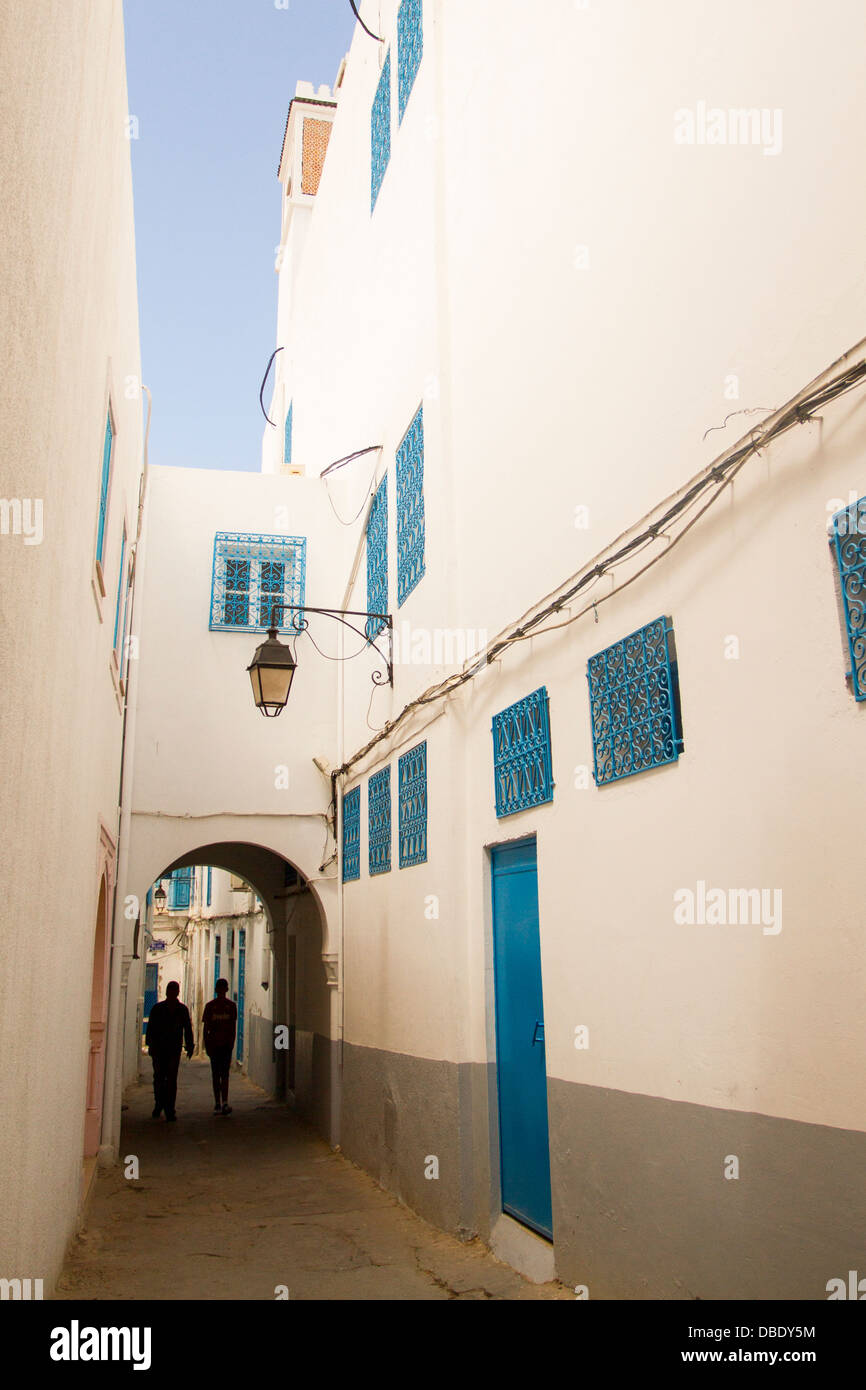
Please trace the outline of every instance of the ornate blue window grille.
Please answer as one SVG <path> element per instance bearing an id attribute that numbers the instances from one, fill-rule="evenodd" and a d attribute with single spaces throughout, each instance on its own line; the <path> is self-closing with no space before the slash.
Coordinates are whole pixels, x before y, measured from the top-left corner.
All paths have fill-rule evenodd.
<path id="1" fill-rule="evenodd" d="M 492 723 L 496 814 L 500 818 L 552 800 L 554 785 L 552 774 L 548 695 L 544 686 L 495 715 Z"/>
<path id="2" fill-rule="evenodd" d="M 388 509 L 386 476 L 375 493 L 369 516 L 366 535 L 367 557 L 367 612 L 384 614 L 388 612 Z M 368 618 L 365 629 L 368 639 L 372 641 L 385 625 L 384 620 Z"/>
<path id="3" fill-rule="evenodd" d="M 389 50 L 379 80 L 371 112 L 371 213 L 375 206 L 390 156 L 391 95 L 391 63 Z"/>
<path id="4" fill-rule="evenodd" d="M 105 535 L 105 527 L 107 512 L 113 441 L 113 431 L 110 410 L 107 415 L 104 439 L 99 505 L 99 512 L 96 557 L 101 567 L 103 563 Z"/>
<path id="5" fill-rule="evenodd" d="M 423 487 L 424 447 L 423 420 L 423 406 L 419 408 L 397 451 L 396 458 L 397 562 L 397 584 L 398 606 L 403 604 L 425 573 L 425 521 Z"/>
<path id="6" fill-rule="evenodd" d="M 342 876 L 343 882 L 360 879 L 360 785 L 345 794 L 343 800 L 343 840 L 342 844 L 343 862 Z"/>
<path id="7" fill-rule="evenodd" d="M 194 867 L 189 867 L 176 870 L 172 873 L 167 905 L 170 910 L 187 910 L 192 906 L 194 891 Z"/>
<path id="8" fill-rule="evenodd" d="M 391 796 L 390 765 L 369 777 L 368 785 L 369 871 L 370 876 L 390 871 L 391 867 Z"/>
<path id="9" fill-rule="evenodd" d="M 125 624 L 125 604 L 122 604 L 125 573 L 126 547 L 127 539 L 125 526 L 122 535 L 122 543 L 116 600 L 116 608 L 113 638 L 113 649 L 117 655 L 119 648 L 119 641 L 122 642 L 123 634 L 121 630 L 121 615 L 123 611 Z"/>
<path id="10" fill-rule="evenodd" d="M 256 633 L 270 628 L 273 604 L 290 604 L 302 608 L 305 603 L 306 538 L 232 533 L 216 533 L 214 550 L 210 629 L 216 631 L 238 630 Z M 300 630 L 302 614 L 286 612 L 277 615 L 274 625 L 279 631 Z"/>
<path id="11" fill-rule="evenodd" d="M 427 745 L 424 741 L 400 757 L 398 763 L 399 847 L 399 864 L 401 868 L 427 862 Z"/>
<path id="12" fill-rule="evenodd" d="M 289 465 L 292 460 L 292 438 L 293 416 L 293 403 L 290 403 L 287 412 L 285 422 L 284 451 L 284 464 Z"/>
<path id="13" fill-rule="evenodd" d="M 866 586 L 866 497 L 861 499 L 833 516 L 832 523 L 833 546 L 838 569 L 849 654 L 850 668 L 846 674 L 850 679 L 856 701 L 866 700 Z"/>
<path id="14" fill-rule="evenodd" d="M 398 15 L 398 118 L 402 121 L 421 61 L 423 50 L 422 0 L 402 0 Z"/>
<path id="15" fill-rule="evenodd" d="M 677 667 L 671 619 L 662 616 L 589 659 L 587 673 L 589 688 L 594 756 L 594 777 L 598 786 L 677 760 L 683 748 Z"/>

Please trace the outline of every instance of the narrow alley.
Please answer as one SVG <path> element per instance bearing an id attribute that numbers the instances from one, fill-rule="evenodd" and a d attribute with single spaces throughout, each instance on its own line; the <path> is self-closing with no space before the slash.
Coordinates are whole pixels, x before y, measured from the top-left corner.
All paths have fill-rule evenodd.
<path id="1" fill-rule="evenodd" d="M 120 1165 L 100 1173 L 84 1229 L 74 1243 L 55 1294 L 59 1300 L 274 1299 L 283 1285 L 290 1300 L 572 1299 L 575 1295 L 558 1282 L 535 1286 L 495 1258 L 477 1240 L 466 1244 L 433 1228 L 379 1188 L 371 1178 L 317 1137 L 285 1107 L 236 1072 L 231 1076 L 231 1116 L 213 1117 L 209 1065 L 182 1061 L 175 1125 L 151 1118 L 153 1095 L 146 1079 L 127 1093 L 128 1108 L 124 1111 Z M 124 1178 L 130 1155 L 138 1158 L 139 1180 Z"/>

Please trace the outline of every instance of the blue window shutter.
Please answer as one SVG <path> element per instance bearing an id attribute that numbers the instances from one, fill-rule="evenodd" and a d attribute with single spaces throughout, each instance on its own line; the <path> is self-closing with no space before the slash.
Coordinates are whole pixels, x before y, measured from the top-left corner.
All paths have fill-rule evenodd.
<path id="1" fill-rule="evenodd" d="M 546 688 L 542 687 L 494 716 L 492 727 L 494 755 L 495 814 L 500 818 L 553 800 L 553 787 L 548 698 Z"/>
<path id="2" fill-rule="evenodd" d="M 662 616 L 590 658 L 587 666 L 594 759 L 594 777 L 598 786 L 677 760 L 684 747 L 676 660 L 671 619 Z"/>
<path id="3" fill-rule="evenodd" d="M 193 900 L 193 879 L 194 871 L 192 867 L 175 870 L 171 877 L 168 907 L 174 910 L 189 910 Z"/>
<path id="4" fill-rule="evenodd" d="M 848 674 L 856 701 L 866 701 L 866 586 L 866 498 L 862 498 L 836 514 L 832 520 L 833 549 L 838 569 L 850 663 Z"/>
<path id="5" fill-rule="evenodd" d="M 210 907 L 212 899 L 212 867 L 208 865 L 207 872 L 206 904 Z"/>
<path id="6" fill-rule="evenodd" d="M 122 535 L 122 542 L 116 601 L 116 609 L 113 639 L 113 650 L 117 653 L 119 634 L 122 638 L 120 629 L 126 550 L 126 533 L 125 528 Z M 125 614 L 125 603 L 122 608 Z"/>
<path id="7" fill-rule="evenodd" d="M 401 868 L 427 862 L 427 745 L 424 741 L 400 757 L 398 762 L 399 814 L 399 863 Z"/>
<path id="8" fill-rule="evenodd" d="M 106 417 L 99 505 L 99 516 L 96 557 L 101 567 L 103 563 L 106 518 L 110 476 L 113 434 L 110 411 Z"/>
<path id="9" fill-rule="evenodd" d="M 424 456 L 423 406 L 419 408 L 397 451 L 396 460 L 397 574 L 397 600 L 400 607 L 425 574 L 425 518 L 423 488 Z"/>
<path id="10" fill-rule="evenodd" d="M 285 422 L 284 453 L 284 462 L 287 466 L 292 460 L 292 439 L 293 417 L 293 403 L 290 403 L 287 412 Z"/>
<path id="11" fill-rule="evenodd" d="M 398 120 L 402 121 L 422 58 L 423 46 L 422 0 L 402 0 L 398 14 Z"/>
<path id="12" fill-rule="evenodd" d="M 390 156 L 391 92 L 391 61 L 389 49 L 379 80 L 371 112 L 371 214 L 375 206 Z"/>
<path id="13" fill-rule="evenodd" d="M 343 799 L 343 835 L 342 839 L 343 855 L 342 877 L 344 882 L 360 879 L 360 788 L 359 786 L 346 793 Z"/>
<path id="14" fill-rule="evenodd" d="M 388 504 L 386 475 L 374 496 L 369 515 L 366 537 L 367 555 L 367 612 L 385 614 L 388 610 Z M 368 619 L 366 625 L 366 635 L 370 641 L 386 626 L 382 619 Z"/>
<path id="15" fill-rule="evenodd" d="M 369 872 L 371 876 L 391 871 L 391 796 L 390 765 L 370 777 L 368 783 L 368 846 Z"/>

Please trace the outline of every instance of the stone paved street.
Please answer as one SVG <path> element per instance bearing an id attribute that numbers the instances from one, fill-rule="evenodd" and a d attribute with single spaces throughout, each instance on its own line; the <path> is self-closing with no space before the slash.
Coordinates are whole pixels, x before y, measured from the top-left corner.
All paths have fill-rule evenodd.
<path id="1" fill-rule="evenodd" d="M 182 1059 L 175 1125 L 151 1119 L 151 1086 L 142 1083 L 127 1094 L 121 1153 L 139 1157 L 140 1180 L 126 1180 L 121 1166 L 99 1173 L 85 1228 L 70 1251 L 56 1295 L 60 1299 L 274 1299 L 277 1285 L 287 1286 L 291 1300 L 566 1299 L 574 1295 L 557 1283 L 535 1286 L 492 1256 L 478 1240 L 464 1244 L 428 1225 L 379 1188 L 373 1180 L 238 1073 L 232 1074 L 232 1116 L 213 1117 L 209 1065 Z"/>

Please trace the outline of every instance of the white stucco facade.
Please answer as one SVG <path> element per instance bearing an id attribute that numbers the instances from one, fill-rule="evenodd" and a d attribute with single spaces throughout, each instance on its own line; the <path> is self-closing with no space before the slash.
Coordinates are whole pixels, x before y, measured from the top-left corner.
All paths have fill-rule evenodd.
<path id="1" fill-rule="evenodd" d="M 115 940 L 114 1037 L 101 1138 L 104 1157 L 117 1150 L 121 1084 L 138 1073 L 148 934 L 165 934 L 151 909 L 124 915 L 160 878 L 197 865 L 198 899 L 172 967 L 196 1015 L 214 981 L 216 936 L 234 984 L 240 921 L 246 923 L 245 1069 L 408 1204 L 447 1230 L 502 1241 L 501 1097 L 492 862 L 503 845 L 535 845 L 552 1222 L 546 1267 L 597 1297 L 812 1298 L 851 1260 L 863 1207 L 862 913 L 856 869 L 863 753 L 828 518 L 866 493 L 862 241 L 866 187 L 854 178 L 866 98 L 863 7 L 837 0 L 832 27 L 777 0 L 712 6 L 548 3 L 542 23 L 514 0 L 364 4 L 383 42 L 358 31 L 332 88 L 297 87 L 283 138 L 275 196 L 277 342 L 259 472 L 149 468 L 132 630 L 137 646 L 124 772 Z M 80 919 L 56 939 L 10 937 L 17 1104 L 30 1145 L 59 1105 L 61 1233 L 73 1225 L 82 1106 L 65 1099 L 85 1076 L 70 1047 L 63 1077 L 27 1052 L 24 1021 L 36 988 L 85 1045 L 90 980 L 69 991 L 63 953 L 92 950 L 98 834 L 116 838 L 121 712 L 81 534 L 93 529 L 101 391 L 137 372 L 131 240 L 114 239 L 103 317 L 75 364 L 93 423 L 59 488 L 76 526 L 30 550 L 4 535 L 3 556 L 15 556 L 10 661 L 51 638 L 75 675 L 77 741 L 58 734 L 59 687 L 42 687 L 8 725 L 20 824 L 54 826 L 64 859 L 45 895 L 47 920 L 75 893 Z M 683 748 L 675 760 L 596 786 L 587 662 L 662 616 L 670 620 Z M 298 661 L 287 706 L 277 720 L 256 713 L 246 668 L 264 634 L 268 594 L 307 608 L 389 613 L 395 638 L 393 680 L 382 679 L 393 649 L 310 612 L 307 631 L 281 631 Z M 543 688 L 551 761 L 545 799 L 497 817 L 492 727 L 499 714 Z M 108 595 L 125 513 L 132 536 L 140 454 L 139 404 L 119 405 L 117 510 L 109 509 Z M 56 1263 L 62 1243 L 34 1214 L 49 1177 L 30 1152 L 8 1246 Z M 399 759 L 426 743 L 424 852 L 401 868 Z M 849 394 L 795 411 L 784 433 L 731 466 L 731 456 L 812 381 L 829 384 L 851 370 Z M 390 768 L 390 863 L 370 855 L 370 778 Z M 755 894 L 765 916 L 732 925 L 705 912 L 710 891 Z M 398 490 L 398 454 L 420 414 L 424 481 L 409 498 Z M 31 440 L 28 469 L 3 486 L 22 488 L 40 455 L 26 427 L 37 406 L 21 353 L 18 431 Z M 368 524 L 387 494 L 387 563 L 368 577 Z M 385 62 L 390 62 L 387 160 L 372 178 Z M 347 876 L 346 797 L 360 792 L 357 877 Z M 106 201 L 128 218 L 128 171 L 115 147 Z M 33 836 L 16 848 L 25 885 L 38 870 Z M 80 815 L 69 830 L 64 787 L 81 788 Z M 213 867 L 213 902 L 201 905 L 201 866 Z M 54 602 L 69 606 L 75 631 L 55 622 Z M 233 878 L 257 895 L 235 909 Z M 286 586 L 302 549 L 303 589 Z M 699 920 L 677 913 L 690 894 Z"/>
<path id="2" fill-rule="evenodd" d="M 3 902 L 0 943 L 4 968 L 0 1084 L 2 1092 L 0 1271 L 4 1277 L 40 1277 L 48 1296 L 76 1225 L 99 1145 L 104 1096 L 112 1094 L 105 1061 L 113 1043 L 108 1008 L 109 984 L 119 998 L 122 956 L 112 946 L 119 833 L 119 792 L 126 692 L 131 672 L 124 653 L 124 625 L 131 621 L 131 585 L 142 466 L 142 398 L 122 14 L 120 1 L 72 6 L 50 2 L 36 6 L 5 6 L 0 17 L 1 169 L 5 193 L 0 211 L 0 298 L 3 304 L 3 389 L 0 413 L 4 523 L 0 544 L 3 595 L 0 646 L 7 688 L 2 721 Z M 23 503 L 24 528 L 16 527 L 15 501 Z"/>

